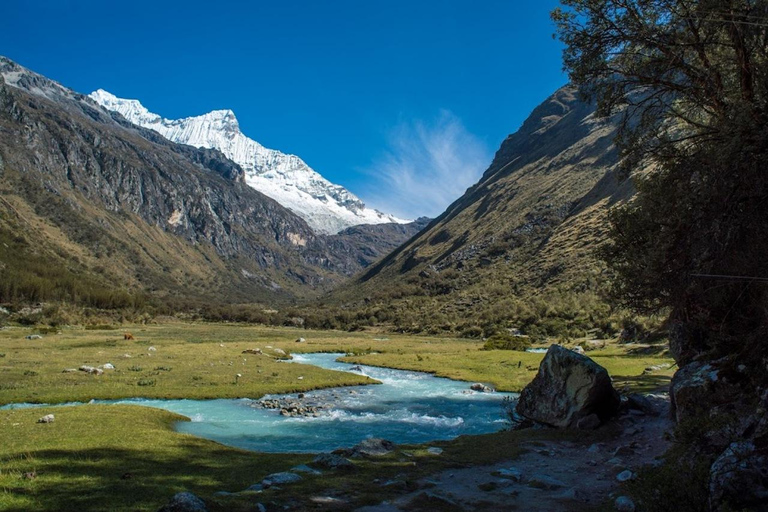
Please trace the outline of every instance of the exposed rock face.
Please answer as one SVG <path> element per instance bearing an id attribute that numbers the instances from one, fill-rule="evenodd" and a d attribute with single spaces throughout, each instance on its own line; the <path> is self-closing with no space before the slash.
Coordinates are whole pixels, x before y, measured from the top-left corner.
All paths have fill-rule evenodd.
<path id="1" fill-rule="evenodd" d="M 620 404 L 620 397 L 612 385 L 607 371 L 588 357 L 574 352 L 558 345 L 553 345 L 548 350 L 533 381 L 522 390 L 516 409 L 519 414 L 534 421 L 562 428 L 576 428 L 580 420 L 594 414 L 603 422 L 616 413 Z"/>
<path id="2" fill-rule="evenodd" d="M 19 230 L 8 219 L 18 218 L 20 225 L 37 220 L 57 227 L 60 238 L 37 233 L 25 233 L 31 244 L 53 248 L 57 258 L 82 262 L 81 271 L 93 269 L 104 282 L 119 283 L 120 289 L 139 288 L 207 297 L 212 294 L 250 302 L 315 294 L 356 272 L 416 232 L 423 224 L 381 225 L 332 236 L 318 236 L 301 217 L 245 184 L 244 170 L 217 150 L 175 144 L 153 131 L 129 123 L 121 115 L 107 111 L 88 98 L 0 56 L 0 147 L 3 169 L 0 178 L 0 193 L 6 201 L 0 203 L 0 229 Z"/>

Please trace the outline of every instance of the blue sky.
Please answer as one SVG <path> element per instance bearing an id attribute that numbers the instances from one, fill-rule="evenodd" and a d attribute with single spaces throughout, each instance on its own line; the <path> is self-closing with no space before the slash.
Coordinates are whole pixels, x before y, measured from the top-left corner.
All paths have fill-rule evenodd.
<path id="1" fill-rule="evenodd" d="M 516 130 L 531 110 L 568 79 L 561 71 L 560 44 L 553 40 L 548 12 L 558 4 L 555 0 L 393 1 L 292 0 L 270 1 L 145 1 L 9 0 L 4 2 L 0 54 L 85 94 L 100 87 L 122 97 L 139 99 L 148 109 L 172 119 L 228 107 L 236 113 L 244 133 L 269 147 L 298 155 L 325 177 L 350 189 L 373 206 L 405 216 L 436 215 L 480 176 L 504 137 Z"/>

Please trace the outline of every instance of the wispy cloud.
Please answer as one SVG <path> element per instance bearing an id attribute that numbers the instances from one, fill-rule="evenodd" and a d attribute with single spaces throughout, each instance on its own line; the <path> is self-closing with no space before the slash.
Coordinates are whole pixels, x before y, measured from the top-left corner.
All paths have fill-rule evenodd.
<path id="1" fill-rule="evenodd" d="M 435 217 L 444 211 L 447 206 L 463 194 L 468 187 L 476 183 L 491 161 L 491 153 L 486 144 L 467 130 L 459 119 L 449 111 L 441 111 L 435 120 L 428 122 L 420 120 L 401 123 L 390 135 L 387 149 L 365 170 L 371 177 L 371 182 L 362 194 L 367 203 L 382 211 L 407 218 L 423 216 Z"/>

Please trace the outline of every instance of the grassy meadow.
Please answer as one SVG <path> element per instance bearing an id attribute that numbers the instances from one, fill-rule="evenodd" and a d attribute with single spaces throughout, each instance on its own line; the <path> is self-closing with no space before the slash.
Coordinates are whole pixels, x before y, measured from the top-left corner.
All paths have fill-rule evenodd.
<path id="1" fill-rule="evenodd" d="M 344 352 L 348 360 L 366 364 L 432 372 L 441 376 L 489 383 L 501 390 L 518 391 L 533 377 L 543 354 L 482 350 L 482 343 L 463 339 L 277 328 L 250 325 L 171 322 L 98 329 L 66 328 L 29 341 L 26 336 L 40 332 L 26 326 L 0 329 L 0 404 L 32 402 L 49 404 L 135 397 L 160 398 L 257 398 L 268 393 L 294 392 L 332 386 L 352 385 L 375 382 L 363 376 L 280 362 L 281 352 Z M 91 405 L 75 407 L 0 410 L 0 510 L 155 510 L 175 492 L 187 489 L 208 500 L 212 510 L 249 510 L 256 496 L 212 497 L 216 491 L 241 491 L 270 473 L 310 461 L 311 455 L 263 454 L 243 451 L 173 431 L 173 423 L 187 419 L 165 411 L 136 406 Z M 387 491 L 369 485 L 372 480 L 402 474 L 413 480 L 442 468 L 514 458 L 521 441 L 543 436 L 563 435 L 587 442 L 597 434 L 541 432 L 508 432 L 435 443 L 446 451 L 440 458 L 429 454 L 423 446 L 406 447 L 378 462 L 357 461 L 358 470 L 346 476 L 311 477 L 284 492 L 271 490 L 258 496 L 259 500 L 285 501 L 289 495 L 308 497 L 331 489 L 358 504 L 384 499 Z M 672 369 L 644 373 L 647 366 L 672 363 L 657 346 L 609 344 L 588 354 L 610 371 L 619 387 L 653 389 L 668 382 Z M 63 372 L 84 365 L 97 366 L 111 362 L 116 368 L 98 376 L 80 372 Z M 36 420 L 48 412 L 56 415 L 54 424 L 37 424 Z M 242 354 L 243 350 L 260 348 L 264 355 Z M 128 331 L 134 339 L 123 339 Z"/>

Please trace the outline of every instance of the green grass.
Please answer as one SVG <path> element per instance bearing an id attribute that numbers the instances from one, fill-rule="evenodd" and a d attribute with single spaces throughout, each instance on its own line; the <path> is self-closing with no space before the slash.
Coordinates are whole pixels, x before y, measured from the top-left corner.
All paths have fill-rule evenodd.
<path id="1" fill-rule="evenodd" d="M 23 402 L 55 403 L 133 397 L 169 398 L 258 397 L 266 393 L 291 392 L 372 381 L 356 375 L 277 361 L 273 348 L 297 352 L 345 352 L 349 360 L 367 364 L 425 371 L 452 378 L 490 383 L 501 390 L 519 391 L 534 376 L 542 355 L 511 351 L 482 350 L 482 343 L 465 339 L 305 330 L 244 325 L 170 322 L 165 324 L 98 329 L 66 328 L 37 340 L 24 339 L 36 329 L 15 327 L 0 332 L 0 403 Z M 134 406 L 81 406 L 0 411 L 0 510 L 155 510 L 178 490 L 191 490 L 207 500 L 212 510 L 249 510 L 255 497 L 213 498 L 215 491 L 241 491 L 267 474 L 310 461 L 312 456 L 250 453 L 174 432 L 171 425 L 186 418 L 164 411 Z M 530 431 L 463 437 L 450 442 L 430 443 L 446 450 L 439 458 L 426 452 L 426 446 L 401 447 L 397 452 L 375 462 L 358 461 L 355 473 L 306 478 L 298 485 L 260 495 L 258 501 L 283 503 L 290 498 L 335 494 L 346 497 L 356 506 L 377 502 L 396 492 L 371 483 L 400 476 L 409 482 L 445 468 L 485 464 L 517 457 L 523 441 L 561 437 L 585 444 L 606 433 Z M 642 375 L 646 366 L 672 361 L 655 347 L 610 344 L 588 354 L 610 371 L 619 387 L 626 383 L 636 389 L 651 389 L 667 382 L 671 370 Z M 85 364 L 95 366 L 110 362 L 117 367 L 101 376 L 61 372 Z M 54 424 L 36 424 L 36 420 L 48 412 L 57 415 Z M 242 350 L 259 347 L 268 355 L 241 354 Z M 135 340 L 123 340 L 123 332 L 132 332 Z M 28 472 L 36 472 L 36 479 L 23 478 Z M 235 373 L 243 375 L 235 384 Z"/>
<path id="2" fill-rule="evenodd" d="M 307 455 L 259 454 L 226 447 L 213 442 L 174 432 L 171 425 L 186 418 L 166 411 L 136 406 L 91 405 L 79 407 L 64 407 L 0 411 L 0 509 L 8 511 L 156 510 L 176 492 L 186 489 L 206 497 L 219 490 L 242 490 L 274 471 L 283 470 L 308 460 Z M 37 424 L 37 418 L 50 413 L 56 415 L 55 423 Z M 36 472 L 36 478 L 24 478 L 25 473 Z"/>

